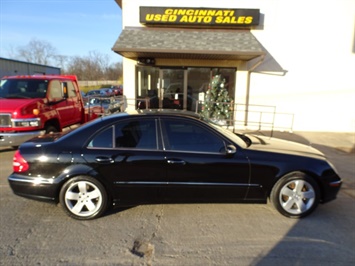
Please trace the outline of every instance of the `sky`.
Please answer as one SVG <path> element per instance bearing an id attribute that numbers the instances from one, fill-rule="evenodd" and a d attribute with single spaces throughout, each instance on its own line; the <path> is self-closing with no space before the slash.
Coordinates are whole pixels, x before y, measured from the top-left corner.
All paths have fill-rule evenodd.
<path id="1" fill-rule="evenodd" d="M 4 0 L 0 0 L 0 57 L 9 58 L 13 52 L 17 47 L 26 46 L 32 39 L 41 40 L 48 42 L 56 49 L 58 54 L 66 56 L 88 56 L 90 52 L 95 51 L 101 54 L 108 55 L 111 63 L 122 60 L 120 56 L 111 50 L 122 30 L 121 17 L 121 9 L 114 0 Z"/>

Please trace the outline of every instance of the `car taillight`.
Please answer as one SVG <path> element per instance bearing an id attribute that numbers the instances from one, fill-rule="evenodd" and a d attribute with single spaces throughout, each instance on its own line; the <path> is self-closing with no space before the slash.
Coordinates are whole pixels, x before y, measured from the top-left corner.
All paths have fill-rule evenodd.
<path id="1" fill-rule="evenodd" d="M 28 170 L 29 168 L 29 166 L 27 162 L 20 153 L 19 150 L 17 150 L 14 155 L 13 160 L 13 171 L 17 173 L 24 172 Z"/>

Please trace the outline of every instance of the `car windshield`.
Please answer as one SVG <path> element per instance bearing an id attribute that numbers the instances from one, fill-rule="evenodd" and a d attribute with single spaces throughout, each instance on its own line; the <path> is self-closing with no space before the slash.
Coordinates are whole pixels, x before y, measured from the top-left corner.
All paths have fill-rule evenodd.
<path id="1" fill-rule="evenodd" d="M 2 79 L 0 85 L 0 97 L 9 99 L 12 98 L 14 99 L 19 98 L 25 98 L 23 99 L 30 98 L 28 99 L 35 98 L 45 98 L 46 96 L 49 81 L 44 79 L 43 80 L 35 79 Z"/>

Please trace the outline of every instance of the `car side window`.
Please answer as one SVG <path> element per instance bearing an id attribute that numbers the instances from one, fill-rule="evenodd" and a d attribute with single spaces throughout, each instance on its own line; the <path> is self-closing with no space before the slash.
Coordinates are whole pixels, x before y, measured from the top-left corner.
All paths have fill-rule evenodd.
<path id="1" fill-rule="evenodd" d="M 67 82 L 68 90 L 68 95 L 70 98 L 75 97 L 76 97 L 75 87 L 74 86 L 72 82 L 70 81 Z"/>
<path id="2" fill-rule="evenodd" d="M 113 128 L 111 125 L 110 127 L 101 132 L 94 137 L 90 142 L 88 146 L 88 147 L 99 148 L 113 148 Z"/>
<path id="3" fill-rule="evenodd" d="M 193 122 L 194 121 L 176 120 L 171 120 L 163 119 L 163 125 L 165 133 L 165 144 L 167 150 L 180 151 L 198 152 L 202 152 L 221 153 L 224 149 L 225 145 L 223 139 L 204 127 Z"/>
<path id="4" fill-rule="evenodd" d="M 61 87 L 61 83 L 57 80 L 53 80 L 50 82 L 49 91 L 49 100 L 52 101 L 59 100 L 63 98 Z"/>
<path id="5" fill-rule="evenodd" d="M 115 132 L 116 148 L 125 148 L 148 149 L 157 149 L 157 141 L 156 124 L 155 119 L 145 119 L 143 120 L 132 120 L 121 122 L 115 125 Z"/>

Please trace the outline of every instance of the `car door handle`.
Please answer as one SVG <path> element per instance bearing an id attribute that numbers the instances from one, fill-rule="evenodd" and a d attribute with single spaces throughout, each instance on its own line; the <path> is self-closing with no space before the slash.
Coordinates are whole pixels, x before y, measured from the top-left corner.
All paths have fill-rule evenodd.
<path id="1" fill-rule="evenodd" d="M 105 164 L 109 163 L 113 163 L 114 161 L 112 158 L 103 156 L 98 156 L 100 157 L 96 157 L 96 161 L 99 163 L 107 163 Z"/>
<path id="2" fill-rule="evenodd" d="M 177 164 L 184 165 L 187 163 L 185 161 L 181 160 L 167 160 L 167 163 L 170 164 Z"/>

